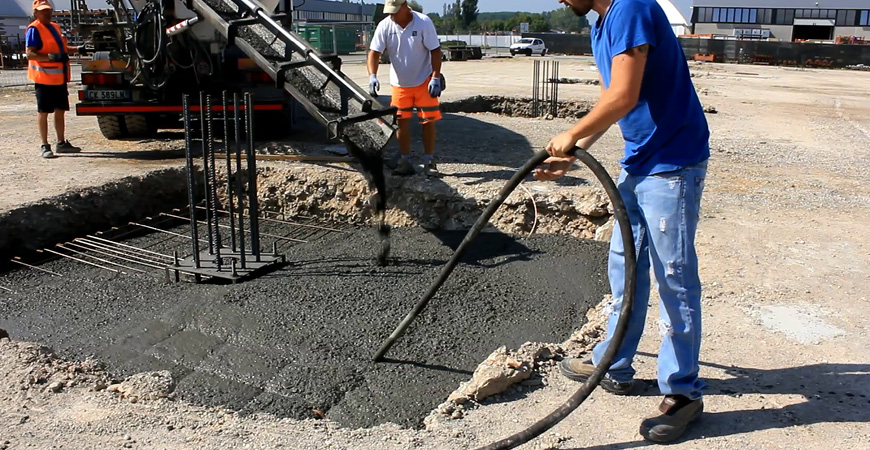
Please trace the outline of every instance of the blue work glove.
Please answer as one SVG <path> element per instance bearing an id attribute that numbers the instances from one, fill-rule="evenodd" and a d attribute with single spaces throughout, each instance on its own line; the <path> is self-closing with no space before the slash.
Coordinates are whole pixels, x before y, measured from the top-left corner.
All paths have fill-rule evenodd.
<path id="1" fill-rule="evenodd" d="M 46 56 L 48 56 L 50 62 L 65 62 L 69 61 L 69 60 L 68 56 L 64 53 L 50 53 Z"/>
<path id="2" fill-rule="evenodd" d="M 380 84 L 379 82 L 376 74 L 371 74 L 370 77 L 370 81 L 369 85 L 370 89 L 370 94 L 373 98 L 378 96 L 378 92 L 380 88 Z"/>
<path id="3" fill-rule="evenodd" d="M 430 94 L 433 98 L 440 96 L 443 88 L 441 84 L 440 78 L 435 78 L 433 77 L 430 82 L 428 86 L 428 90 Z"/>

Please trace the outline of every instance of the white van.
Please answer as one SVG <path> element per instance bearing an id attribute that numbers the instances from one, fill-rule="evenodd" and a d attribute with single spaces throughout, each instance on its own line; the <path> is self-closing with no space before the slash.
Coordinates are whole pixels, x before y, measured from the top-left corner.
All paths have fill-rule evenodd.
<path id="1" fill-rule="evenodd" d="M 525 54 L 526 56 L 530 56 L 537 54 L 545 56 L 548 50 L 541 39 L 533 38 L 524 38 L 510 46 L 510 52 L 513 57 L 517 54 Z"/>

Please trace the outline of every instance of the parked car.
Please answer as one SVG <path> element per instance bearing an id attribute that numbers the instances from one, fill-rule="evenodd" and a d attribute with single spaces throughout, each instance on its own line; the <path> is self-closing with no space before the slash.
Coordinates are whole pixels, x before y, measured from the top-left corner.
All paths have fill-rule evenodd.
<path id="1" fill-rule="evenodd" d="M 524 54 L 527 56 L 531 56 L 535 54 L 540 54 L 541 56 L 545 56 L 548 50 L 544 44 L 543 40 L 535 38 L 524 38 L 510 46 L 510 52 L 513 57 L 517 54 Z"/>

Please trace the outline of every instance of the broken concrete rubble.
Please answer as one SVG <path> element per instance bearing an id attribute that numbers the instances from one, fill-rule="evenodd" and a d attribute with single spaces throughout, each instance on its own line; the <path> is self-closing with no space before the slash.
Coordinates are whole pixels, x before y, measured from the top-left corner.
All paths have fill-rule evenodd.
<path id="1" fill-rule="evenodd" d="M 115 392 L 122 398 L 135 403 L 139 401 L 150 401 L 165 398 L 172 398 L 176 384 L 170 372 L 166 370 L 161 371 L 147 372 L 132 375 L 121 383 L 108 386 L 107 391 L 111 392 Z"/>
<path id="2" fill-rule="evenodd" d="M 339 222 L 366 224 L 372 219 L 373 208 L 368 207 L 372 194 L 364 178 L 358 173 L 329 168 L 304 165 L 265 166 L 259 170 L 260 199 L 263 209 L 282 212 L 289 216 L 316 216 Z M 612 215 L 607 197 L 601 190 L 588 187 L 579 189 L 571 196 L 560 193 L 538 194 L 531 190 L 516 190 L 490 221 L 495 228 L 508 233 L 525 234 L 533 230 L 537 233 L 569 234 L 584 239 L 610 239 L 606 231 L 599 233 L 599 228 L 606 227 Z M 470 228 L 501 187 L 502 180 L 494 180 L 488 183 L 462 184 L 434 183 L 424 177 L 404 178 L 392 177 L 387 179 L 391 207 L 387 213 L 388 222 L 394 226 L 417 226 L 434 230 L 461 230 Z"/>

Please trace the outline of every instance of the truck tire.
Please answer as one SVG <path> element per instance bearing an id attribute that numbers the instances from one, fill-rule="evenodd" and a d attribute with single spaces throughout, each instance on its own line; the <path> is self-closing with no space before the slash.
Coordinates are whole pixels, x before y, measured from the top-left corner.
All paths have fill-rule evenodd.
<path id="1" fill-rule="evenodd" d="M 145 116 L 139 115 L 127 115 L 123 116 L 107 115 L 97 116 L 98 123 L 101 133 L 106 139 L 113 140 L 118 140 L 132 138 L 155 137 L 157 129 L 153 120 Z"/>
<path id="2" fill-rule="evenodd" d="M 113 140 L 122 139 L 126 137 L 126 128 L 123 123 L 121 116 L 101 115 L 102 116 L 97 116 L 98 124 L 101 133 L 106 139 Z"/>
<path id="3" fill-rule="evenodd" d="M 156 133 L 156 128 L 153 123 L 154 122 L 147 117 L 142 115 L 125 115 L 124 120 L 128 137 L 153 137 Z"/>

